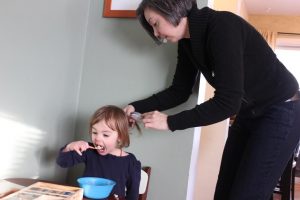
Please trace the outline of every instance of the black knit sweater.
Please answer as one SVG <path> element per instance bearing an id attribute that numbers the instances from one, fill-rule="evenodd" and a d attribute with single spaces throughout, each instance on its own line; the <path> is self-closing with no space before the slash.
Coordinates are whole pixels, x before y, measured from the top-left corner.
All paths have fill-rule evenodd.
<path id="1" fill-rule="evenodd" d="M 216 11 L 206 7 L 201 9 L 194 7 L 189 14 L 188 19 L 190 35 L 190 39 L 183 39 L 178 42 L 178 55 L 177 66 L 172 85 L 168 88 L 146 99 L 131 103 L 137 112 L 144 112 L 156 110 L 165 110 L 178 105 L 186 101 L 190 96 L 198 72 L 200 71 L 206 79 L 215 89 L 214 97 L 190 110 L 188 110 L 169 116 L 167 120 L 170 130 L 180 130 L 193 127 L 208 125 L 218 122 L 236 114 L 242 114 L 253 118 L 261 115 L 267 107 L 275 103 L 281 102 L 286 100 L 293 96 L 298 89 L 298 83 L 294 77 L 277 58 L 276 56 L 264 39 L 253 27 L 240 17 L 232 13 L 224 11 Z"/>

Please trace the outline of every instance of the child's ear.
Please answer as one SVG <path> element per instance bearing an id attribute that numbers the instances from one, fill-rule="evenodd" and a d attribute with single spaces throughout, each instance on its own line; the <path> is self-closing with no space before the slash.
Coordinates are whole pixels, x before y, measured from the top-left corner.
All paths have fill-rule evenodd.
<path id="1" fill-rule="evenodd" d="M 122 143 L 120 138 L 118 138 L 117 141 L 117 147 L 120 148 L 122 147 Z"/>

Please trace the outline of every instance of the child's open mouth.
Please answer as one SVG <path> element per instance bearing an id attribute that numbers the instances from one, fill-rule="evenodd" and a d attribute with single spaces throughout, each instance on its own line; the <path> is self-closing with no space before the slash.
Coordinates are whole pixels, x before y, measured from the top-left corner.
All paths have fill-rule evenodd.
<path id="1" fill-rule="evenodd" d="M 102 145 L 100 145 L 94 144 L 94 149 L 96 149 L 99 153 L 103 153 L 105 151 L 105 147 Z"/>
<path id="2" fill-rule="evenodd" d="M 95 149 L 100 150 L 104 150 L 104 146 L 100 145 L 95 145 Z"/>

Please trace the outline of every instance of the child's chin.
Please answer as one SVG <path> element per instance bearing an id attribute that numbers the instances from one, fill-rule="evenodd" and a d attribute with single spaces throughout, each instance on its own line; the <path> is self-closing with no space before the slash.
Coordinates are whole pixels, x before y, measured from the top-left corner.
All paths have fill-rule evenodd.
<path id="1" fill-rule="evenodd" d="M 105 151 L 98 151 L 100 150 L 96 151 L 99 153 L 97 154 L 104 155 L 102 156 L 107 155 L 107 152 Z"/>

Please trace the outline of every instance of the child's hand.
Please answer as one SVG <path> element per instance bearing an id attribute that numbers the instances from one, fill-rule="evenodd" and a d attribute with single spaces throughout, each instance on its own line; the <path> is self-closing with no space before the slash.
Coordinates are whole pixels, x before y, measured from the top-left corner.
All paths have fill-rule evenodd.
<path id="1" fill-rule="evenodd" d="M 82 156 L 82 152 L 87 150 L 87 149 L 91 147 L 89 146 L 88 142 L 84 141 L 75 141 L 70 143 L 65 147 L 66 148 L 62 151 L 64 152 L 75 151 L 81 156 Z"/>

